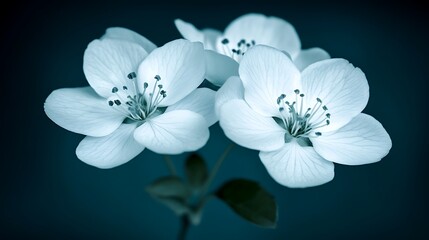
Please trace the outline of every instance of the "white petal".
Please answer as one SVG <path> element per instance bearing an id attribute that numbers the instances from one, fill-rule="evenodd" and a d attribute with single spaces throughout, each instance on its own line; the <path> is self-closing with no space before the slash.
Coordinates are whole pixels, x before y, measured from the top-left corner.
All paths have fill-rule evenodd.
<path id="1" fill-rule="evenodd" d="M 359 114 L 347 124 L 336 131 L 325 133 L 320 137 L 312 139 L 314 149 L 327 160 L 342 164 L 351 165 L 357 165 L 373 163 L 381 160 L 385 156 L 386 156 L 391 148 L 392 144 L 391 140 L 388 134 L 381 124 L 377 120 L 370 116 L 365 114 Z"/>
<path id="2" fill-rule="evenodd" d="M 205 118 L 209 127 L 217 121 L 217 118 L 214 109 L 215 100 L 215 96 L 216 92 L 210 89 L 206 88 L 197 88 L 197 89 L 181 100 L 173 105 L 172 105 L 167 108 L 166 112 L 177 110 L 188 110 L 199 114 Z"/>
<path id="3" fill-rule="evenodd" d="M 239 99 L 244 100 L 244 88 L 242 84 L 241 79 L 238 77 L 233 76 L 229 78 L 221 88 L 216 92 L 215 111 L 217 116 L 219 116 L 221 106 L 231 100 L 235 99 Z"/>
<path id="4" fill-rule="evenodd" d="M 193 25 L 180 19 L 176 19 L 175 22 L 176 27 L 180 33 L 183 37 L 184 38 L 193 42 L 200 42 L 204 44 L 204 49 L 214 50 L 216 45 L 216 42 L 217 38 L 222 34 L 217 30 L 211 29 L 207 29 L 199 30 Z"/>
<path id="5" fill-rule="evenodd" d="M 222 86 L 227 79 L 232 76 L 238 76 L 238 68 L 239 66 L 237 62 L 231 58 L 213 51 L 209 50 L 205 50 L 206 71 L 205 78 L 215 85 Z"/>
<path id="6" fill-rule="evenodd" d="M 285 130 L 278 125 L 272 117 L 265 117 L 252 110 L 246 103 L 244 100 L 234 99 L 226 103 L 220 108 L 219 119 L 220 124 L 226 136 L 238 144 L 247 148 L 265 151 L 272 151 L 280 148 L 284 143 Z"/>
<path id="7" fill-rule="evenodd" d="M 204 43 L 204 48 L 208 50 L 216 50 L 217 41 L 218 39 L 222 34 L 221 32 L 215 29 L 207 28 L 205 29 L 203 29 L 202 32 L 204 35 L 204 40 L 203 45 Z"/>
<path id="8" fill-rule="evenodd" d="M 256 111 L 266 116 L 275 116 L 279 115 L 277 102 L 277 98 L 282 94 L 290 95 L 295 89 L 299 88 L 300 84 L 300 72 L 286 55 L 280 51 L 270 47 L 264 46 L 255 46 L 245 54 L 240 64 L 239 73 L 243 83 L 245 91 L 245 98 L 249 105 Z"/>
<path id="9" fill-rule="evenodd" d="M 309 49 L 301 50 L 299 54 L 297 56 L 293 61 L 300 71 L 302 71 L 308 66 L 316 62 L 330 58 L 330 55 L 324 50 L 320 48 L 311 48 Z"/>
<path id="10" fill-rule="evenodd" d="M 143 89 L 144 82 L 149 83 L 149 88 L 151 91 L 154 85 L 162 84 L 167 96 L 162 102 L 160 106 L 168 106 L 176 103 L 198 87 L 204 79 L 205 68 L 204 51 L 201 43 L 192 43 L 187 40 L 179 39 L 170 42 L 150 53 L 149 55 L 142 63 L 139 67 L 138 74 L 138 83 L 140 91 Z M 153 78 L 158 74 L 162 79 L 158 82 Z M 146 91 L 146 97 L 150 91 Z"/>
<path id="11" fill-rule="evenodd" d="M 368 83 L 364 74 L 359 68 L 356 68 L 346 60 L 342 59 L 328 59 L 313 64 L 307 67 L 302 73 L 302 92 L 306 94 L 305 99 L 308 107 L 312 107 L 316 102 L 316 98 L 320 98 L 323 104 L 328 108 L 328 112 L 331 114 L 330 121 L 330 125 L 319 129 L 320 132 L 326 132 L 335 130 L 343 126 L 363 110 L 367 103 L 369 98 L 369 88 Z"/>
<path id="12" fill-rule="evenodd" d="M 296 56 L 299 52 L 301 45 L 299 38 L 293 26 L 284 20 L 273 16 L 268 17 L 264 15 L 251 13 L 242 16 L 234 20 L 225 30 L 224 37 L 228 39 L 234 48 L 241 39 L 248 41 L 254 40 L 258 44 L 270 46 L 288 52 L 292 57 Z"/>
<path id="13" fill-rule="evenodd" d="M 197 150 L 205 145 L 209 137 L 209 132 L 206 121 L 200 114 L 185 110 L 176 110 L 174 111 L 167 112 L 148 121 L 136 129 L 134 134 L 134 138 L 149 149 L 159 154 L 180 154 L 184 152 Z"/>
<path id="14" fill-rule="evenodd" d="M 302 147 L 295 141 L 285 144 L 280 150 L 269 152 L 260 152 L 259 156 L 272 178 L 280 184 L 288 187 L 297 188 L 311 187 L 323 184 L 331 181 L 334 177 L 334 164 L 324 159 L 318 154 L 317 154 L 312 147 Z"/>
<path id="15" fill-rule="evenodd" d="M 84 62 L 83 66 L 85 75 L 89 83 L 96 92 L 101 96 L 107 98 L 112 95 L 112 88 L 116 87 L 120 88 L 128 85 L 130 80 L 126 76 L 132 72 L 136 72 L 141 61 L 147 56 L 147 52 L 139 45 L 128 41 L 115 40 L 107 38 L 103 40 L 95 40 L 90 43 L 84 53 Z"/>
<path id="16" fill-rule="evenodd" d="M 48 97 L 45 102 L 44 108 L 46 113 L 50 119 L 60 126 L 70 131 L 86 135 L 99 137 L 108 135 L 118 128 L 125 117 L 112 109 L 104 98 L 99 97 L 90 87 L 84 87 L 82 88 L 66 88 L 53 91 Z"/>
<path id="17" fill-rule="evenodd" d="M 133 31 L 126 28 L 118 27 L 112 27 L 107 29 L 105 34 L 103 35 L 101 39 L 105 39 L 106 38 L 110 39 L 123 40 L 135 43 L 143 47 L 145 51 L 149 53 L 155 49 L 157 48 L 157 46 L 149 40 L 141 35 Z"/>
<path id="18" fill-rule="evenodd" d="M 102 137 L 86 137 L 81 141 L 76 150 L 76 154 L 79 159 L 88 164 L 99 168 L 106 169 L 115 167 L 124 164 L 135 157 L 144 150 L 144 146 L 135 141 L 133 135 L 134 131 L 136 128 L 137 124 L 122 124 L 118 129 L 109 135 Z"/>

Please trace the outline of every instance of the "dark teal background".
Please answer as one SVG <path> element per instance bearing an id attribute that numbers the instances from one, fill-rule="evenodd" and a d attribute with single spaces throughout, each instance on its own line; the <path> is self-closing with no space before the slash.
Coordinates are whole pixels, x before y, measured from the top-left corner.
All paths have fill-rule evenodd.
<path id="1" fill-rule="evenodd" d="M 208 203 L 201 225 L 191 228 L 188 239 L 384 239 L 425 238 L 428 225 L 428 152 L 427 148 L 428 122 L 428 31 L 422 7 L 411 3 L 392 5 L 388 4 L 342 3 L 287 2 L 279 3 L 245 1 L 241 2 L 212 1 L 208 4 L 193 2 L 179 4 L 162 2 L 146 3 L 142 0 L 92 3 L 83 1 L 70 4 L 54 2 L 16 3 L 11 6 L 1 5 L 1 95 L 1 158 L 0 239 L 175 239 L 179 226 L 179 221 L 172 212 L 150 198 L 143 190 L 144 186 L 158 177 L 168 173 L 161 157 L 147 150 L 127 164 L 110 170 L 100 170 L 85 164 L 75 157 L 75 148 L 83 137 L 60 128 L 47 118 L 43 110 L 43 102 L 52 90 L 65 87 L 77 87 L 87 85 L 82 69 L 83 52 L 90 41 L 101 36 L 107 27 L 120 26 L 129 28 L 147 37 L 159 46 L 180 36 L 173 23 L 174 18 L 181 18 L 200 27 L 225 28 L 230 21 L 245 13 L 258 12 L 283 18 L 294 24 L 301 39 L 303 48 L 322 47 L 334 57 L 346 58 L 365 72 L 370 86 L 370 100 L 364 112 L 373 116 L 383 124 L 392 138 L 393 147 L 388 156 L 379 163 L 353 167 L 336 165 L 335 180 L 318 188 L 290 189 L 275 183 L 268 174 L 259 159 L 256 151 L 236 147 L 224 163 L 215 182 L 215 186 L 232 177 L 243 177 L 258 181 L 275 196 L 279 207 L 279 221 L 276 230 L 261 229 L 237 217 L 220 201 L 214 200 Z M 211 167 L 229 142 L 216 124 L 211 130 L 211 138 L 208 144 L 198 152 L 206 158 Z M 179 168 L 188 154 L 172 157 Z"/>

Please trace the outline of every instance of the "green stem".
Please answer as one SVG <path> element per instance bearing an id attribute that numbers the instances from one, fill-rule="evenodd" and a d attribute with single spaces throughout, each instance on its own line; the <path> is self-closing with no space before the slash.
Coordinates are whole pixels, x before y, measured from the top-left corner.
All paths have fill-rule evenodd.
<path id="1" fill-rule="evenodd" d="M 167 166 L 171 175 L 173 176 L 177 175 L 177 172 L 173 163 L 173 161 L 172 161 L 170 156 L 166 155 L 164 155 L 164 159 Z"/>
<path id="2" fill-rule="evenodd" d="M 190 222 L 188 218 L 189 217 L 185 215 L 181 217 L 181 228 L 179 232 L 178 238 L 176 239 L 181 240 L 185 240 L 186 238 L 186 236 L 190 226 Z"/>
<path id="3" fill-rule="evenodd" d="M 231 143 L 225 150 L 216 162 L 212 170 L 211 171 L 209 176 L 204 186 L 201 191 L 201 196 L 205 196 L 218 171 L 219 169 L 226 157 L 233 148 L 236 145 L 233 143 Z"/>

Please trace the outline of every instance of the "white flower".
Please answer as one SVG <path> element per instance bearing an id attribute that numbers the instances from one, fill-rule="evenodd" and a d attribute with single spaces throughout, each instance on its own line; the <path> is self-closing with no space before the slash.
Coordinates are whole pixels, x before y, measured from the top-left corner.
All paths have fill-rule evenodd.
<path id="1" fill-rule="evenodd" d="M 194 151 L 204 146 L 209 137 L 208 127 L 216 121 L 214 110 L 214 100 L 215 92 L 206 88 L 197 88 L 204 79 L 204 51 L 201 43 L 192 43 L 186 40 L 177 40 L 170 42 L 159 48 L 148 40 L 136 33 L 124 28 L 109 28 L 101 40 L 95 40 L 88 45 L 84 55 L 84 73 L 91 87 L 58 89 L 52 92 L 45 101 L 45 113 L 56 123 L 69 131 L 87 135 L 80 143 L 76 150 L 77 157 L 88 164 L 101 168 L 111 168 L 125 163 L 143 151 L 145 147 L 157 153 L 168 154 L 177 154 L 187 151 Z"/>
<path id="2" fill-rule="evenodd" d="M 364 73 L 344 59 L 329 59 L 312 64 L 301 73 L 284 53 L 266 46 L 254 46 L 242 59 L 239 70 L 240 77 L 231 77 L 219 90 L 216 97 L 216 108 L 221 126 L 227 136 L 241 146 L 261 151 L 259 156 L 269 173 L 278 183 L 290 187 L 308 187 L 322 184 L 334 179 L 334 162 L 349 165 L 357 165 L 377 162 L 387 154 L 391 147 L 390 137 L 381 124 L 371 116 L 361 113 L 369 100 L 369 87 Z"/>
<path id="3" fill-rule="evenodd" d="M 191 41 L 198 41 L 203 43 L 206 50 L 206 78 L 214 84 L 219 86 L 223 84 L 228 77 L 233 76 L 238 76 L 238 65 L 247 50 L 258 44 L 270 46 L 286 52 L 293 60 L 296 66 L 301 70 L 313 63 L 322 60 L 330 58 L 329 54 L 321 48 L 312 48 L 301 51 L 301 42 L 293 26 L 285 20 L 272 16 L 268 17 L 261 14 L 250 13 L 242 16 L 231 22 L 226 28 L 223 34 L 219 31 L 212 29 L 204 29 L 200 31 L 191 24 L 178 19 L 175 20 L 175 25 L 183 37 Z"/>

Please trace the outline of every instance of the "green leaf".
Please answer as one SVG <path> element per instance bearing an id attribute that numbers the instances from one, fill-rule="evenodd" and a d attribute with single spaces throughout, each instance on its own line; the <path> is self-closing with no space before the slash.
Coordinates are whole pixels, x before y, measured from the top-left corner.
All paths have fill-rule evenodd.
<path id="1" fill-rule="evenodd" d="M 179 216 L 190 212 L 190 210 L 186 203 L 184 199 L 175 197 L 155 197 L 153 198 L 165 205 L 169 208 L 175 212 L 175 214 L 179 215 Z"/>
<path id="2" fill-rule="evenodd" d="M 168 177 L 163 177 L 157 180 L 148 186 L 146 187 L 146 191 L 153 196 L 159 198 L 163 198 L 174 197 L 185 200 L 190 195 L 190 191 L 188 186 L 184 183 L 182 179 L 176 176 L 166 176 Z"/>
<path id="3" fill-rule="evenodd" d="M 201 188 L 205 183 L 208 177 L 208 172 L 207 167 L 202 157 L 196 154 L 193 154 L 187 158 L 185 165 L 186 176 L 191 187 L 196 188 Z"/>
<path id="4" fill-rule="evenodd" d="M 244 179 L 235 179 L 237 180 L 232 180 L 224 184 L 216 193 L 217 197 L 222 200 L 240 216 L 249 221 L 261 227 L 274 228 L 276 227 L 277 217 L 277 205 L 273 197 L 256 182 Z"/>

